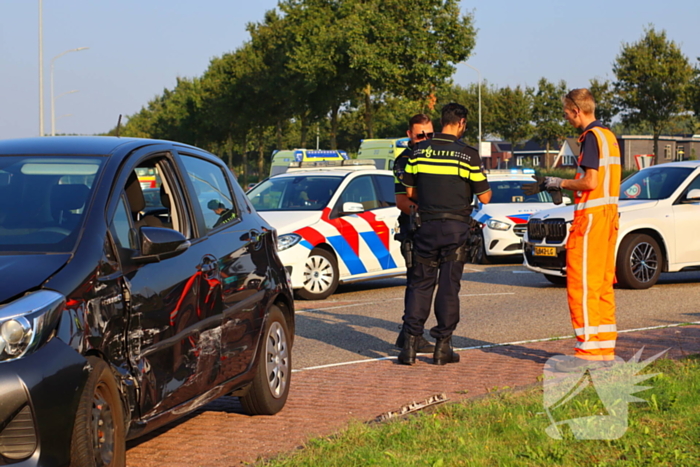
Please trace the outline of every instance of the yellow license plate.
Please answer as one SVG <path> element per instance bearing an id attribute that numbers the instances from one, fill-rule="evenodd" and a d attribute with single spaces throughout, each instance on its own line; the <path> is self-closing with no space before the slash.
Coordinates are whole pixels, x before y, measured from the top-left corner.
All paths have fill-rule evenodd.
<path id="1" fill-rule="evenodd" d="M 542 256 L 555 257 L 557 256 L 556 249 L 555 247 L 535 247 L 534 250 L 534 255 L 537 256 Z"/>

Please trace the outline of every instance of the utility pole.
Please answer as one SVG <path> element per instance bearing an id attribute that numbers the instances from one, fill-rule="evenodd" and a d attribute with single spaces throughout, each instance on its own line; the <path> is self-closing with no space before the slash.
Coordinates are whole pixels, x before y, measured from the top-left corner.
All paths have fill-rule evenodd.
<path id="1" fill-rule="evenodd" d="M 44 106 L 43 83 L 43 37 L 42 14 L 42 0 L 39 0 L 38 6 L 39 6 L 39 80 L 39 122 L 40 136 L 44 137 Z"/>

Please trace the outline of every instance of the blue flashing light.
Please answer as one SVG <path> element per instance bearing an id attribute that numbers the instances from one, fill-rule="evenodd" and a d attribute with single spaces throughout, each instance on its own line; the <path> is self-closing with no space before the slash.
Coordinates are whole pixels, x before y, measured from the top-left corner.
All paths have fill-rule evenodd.
<path id="1" fill-rule="evenodd" d="M 517 169 L 512 169 L 511 168 L 510 173 L 515 174 L 519 173 L 519 170 Z"/>
<path id="2" fill-rule="evenodd" d="M 401 147 L 405 148 L 408 147 L 409 139 L 410 138 L 404 138 L 397 140 L 396 144 L 398 146 L 396 147 Z"/>
<path id="3" fill-rule="evenodd" d="M 525 170 L 524 168 L 522 172 L 525 174 L 535 174 L 535 170 L 530 168 L 526 168 Z"/>

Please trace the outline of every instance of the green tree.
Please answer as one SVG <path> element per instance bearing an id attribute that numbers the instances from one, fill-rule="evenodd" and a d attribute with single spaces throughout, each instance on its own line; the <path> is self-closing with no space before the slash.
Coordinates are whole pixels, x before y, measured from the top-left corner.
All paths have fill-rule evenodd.
<path id="1" fill-rule="evenodd" d="M 549 155 L 549 151 L 552 144 L 556 144 L 565 138 L 573 129 L 563 118 L 562 104 L 561 97 L 566 94 L 566 84 L 563 80 L 556 85 L 550 82 L 544 77 L 539 80 L 537 91 L 533 94 L 531 119 L 534 124 L 533 132 L 536 139 L 545 145 L 546 149 L 546 155 Z"/>
<path id="2" fill-rule="evenodd" d="M 659 163 L 658 142 L 660 134 L 673 118 L 686 109 L 688 86 L 694 73 L 688 59 L 681 51 L 676 43 L 667 39 L 665 31 L 657 32 L 653 27 L 649 27 L 642 38 L 636 43 L 623 45 L 621 52 L 617 57 L 613 67 L 617 80 L 614 84 L 618 106 L 621 110 L 623 123 L 632 124 L 647 123 L 652 127 L 654 152 Z"/>
<path id="3" fill-rule="evenodd" d="M 605 126 L 610 127 L 613 119 L 618 113 L 615 103 L 615 93 L 612 85 L 609 80 L 602 81 L 596 78 L 591 79 L 589 88 L 596 102 L 596 116 Z"/>
<path id="4" fill-rule="evenodd" d="M 454 73 L 454 64 L 468 58 L 475 44 L 475 31 L 471 14 L 461 15 L 458 0 L 416 0 L 410 3 L 403 0 L 337 0 L 332 3 L 342 3 L 348 7 L 344 10 L 347 15 L 340 24 L 344 26 L 351 71 L 348 75 L 349 89 L 360 92 L 367 134 L 370 138 L 374 137 L 373 112 L 376 102 L 382 102 L 387 94 L 406 97 L 412 100 L 429 100 L 432 93 Z"/>
<path id="5" fill-rule="evenodd" d="M 495 96 L 493 108 L 494 118 L 494 131 L 498 134 L 506 141 L 510 141 L 514 150 L 519 144 L 531 136 L 533 130 L 531 122 L 534 89 L 527 87 L 523 89 L 519 85 L 514 88 L 506 87 L 499 89 Z"/>

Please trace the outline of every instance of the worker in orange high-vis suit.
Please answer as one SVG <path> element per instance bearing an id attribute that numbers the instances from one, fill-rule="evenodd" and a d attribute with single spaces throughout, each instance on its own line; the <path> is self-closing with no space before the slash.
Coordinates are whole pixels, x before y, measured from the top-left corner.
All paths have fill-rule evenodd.
<path id="1" fill-rule="evenodd" d="M 615 135 L 595 118 L 595 100 L 588 89 L 574 89 L 562 98 L 565 119 L 575 127 L 583 131 L 579 139 L 580 146 L 579 169 L 574 180 L 546 176 L 542 187 L 548 190 L 564 189 L 573 190 L 575 206 L 574 217 L 567 243 L 567 291 L 570 314 L 576 337 L 575 358 L 569 358 L 558 361 L 556 371 L 573 371 L 597 363 L 613 362 L 615 357 L 615 346 L 617 335 L 613 284 L 615 280 L 615 251 L 619 225 L 618 202 L 621 178 L 621 171 L 619 146 Z"/>

